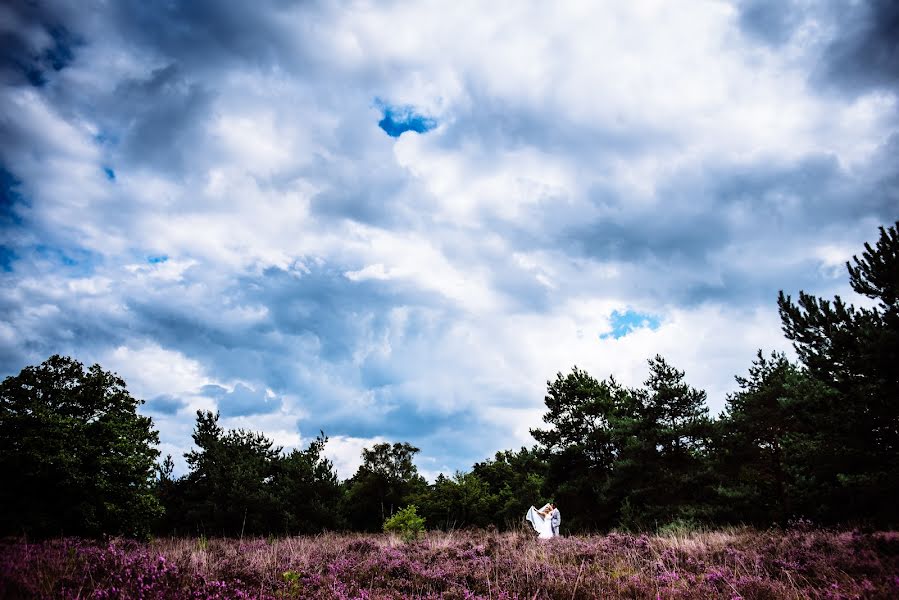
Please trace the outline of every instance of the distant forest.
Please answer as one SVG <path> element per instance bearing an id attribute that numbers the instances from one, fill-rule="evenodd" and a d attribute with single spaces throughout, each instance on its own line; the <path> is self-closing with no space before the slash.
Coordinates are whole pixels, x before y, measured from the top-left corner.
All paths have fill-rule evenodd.
<path id="1" fill-rule="evenodd" d="M 881 230 L 879 239 L 847 263 L 850 284 L 857 293 L 872 300 L 869 309 L 800 292 L 795 300 L 781 291 L 777 301 L 784 334 L 793 344 L 800 362 L 792 363 L 784 354 L 759 352 L 718 416 L 709 416 L 705 393 L 687 384 L 683 373 L 658 355 L 648 361 L 648 377 L 641 387 L 629 388 L 612 379 L 598 380 L 578 367 L 547 382 L 545 427 L 532 430 L 534 447 L 503 451 L 463 472 L 428 483 L 418 472 L 413 460 L 419 449 L 407 443 L 377 444 L 363 451 L 363 463 L 352 477 L 342 483 L 324 454 L 324 433 L 307 447 L 286 453 L 260 432 L 223 429 L 216 413 L 197 411 L 192 450 L 185 455 L 190 472 L 175 479 L 170 455 L 159 463 L 158 434 L 120 378 L 96 365 L 86 369 L 72 358 L 55 356 L 0 383 L 0 528 L 5 535 L 51 536 L 64 535 L 238 535 L 315 533 L 324 530 L 380 531 L 385 520 L 404 506 L 415 505 L 429 528 L 518 527 L 530 503 L 552 499 L 563 510 L 563 533 L 617 529 L 650 530 L 671 526 L 784 525 L 797 520 L 872 528 L 899 526 L 899 224 Z"/>

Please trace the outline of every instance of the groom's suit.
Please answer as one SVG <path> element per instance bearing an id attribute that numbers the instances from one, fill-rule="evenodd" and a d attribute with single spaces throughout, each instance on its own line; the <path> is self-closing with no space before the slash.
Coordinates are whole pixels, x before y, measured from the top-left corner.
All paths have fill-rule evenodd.
<path id="1" fill-rule="evenodd" d="M 551 524 L 553 536 L 561 536 L 559 531 L 561 519 L 560 513 L 558 509 L 554 508 L 551 514 Z"/>

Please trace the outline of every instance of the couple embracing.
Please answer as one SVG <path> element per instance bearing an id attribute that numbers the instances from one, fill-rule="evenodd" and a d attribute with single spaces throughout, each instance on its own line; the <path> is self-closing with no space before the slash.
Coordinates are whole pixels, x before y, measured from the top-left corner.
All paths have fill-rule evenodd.
<path id="1" fill-rule="evenodd" d="M 557 507 L 552 503 L 548 503 L 538 510 L 533 506 L 530 507 L 525 518 L 532 526 L 537 533 L 539 539 L 547 539 L 560 536 L 559 530 L 561 519 L 560 513 Z"/>

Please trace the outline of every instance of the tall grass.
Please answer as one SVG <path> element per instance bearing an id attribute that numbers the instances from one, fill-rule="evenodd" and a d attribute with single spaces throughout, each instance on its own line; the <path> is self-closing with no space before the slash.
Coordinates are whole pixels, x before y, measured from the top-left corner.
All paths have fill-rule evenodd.
<path id="1" fill-rule="evenodd" d="M 410 544 L 393 535 L 325 534 L 305 537 L 199 540 L 192 538 L 158 539 L 145 545 L 120 539 L 102 543 L 63 539 L 34 544 L 12 539 L 0 544 L 0 598 L 192 598 L 358 598 L 362 599 L 403 598 L 517 599 L 556 598 L 725 598 L 729 599 L 814 598 L 899 598 L 899 533 L 813 530 L 764 532 L 737 528 L 711 531 L 672 530 L 655 536 L 613 533 L 605 536 L 571 536 L 540 542 L 524 531 L 500 534 L 480 531 L 432 532 Z"/>

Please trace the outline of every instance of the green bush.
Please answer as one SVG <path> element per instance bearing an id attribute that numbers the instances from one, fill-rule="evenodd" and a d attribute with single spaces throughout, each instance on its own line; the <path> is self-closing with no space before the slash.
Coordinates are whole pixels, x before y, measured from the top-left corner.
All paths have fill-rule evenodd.
<path id="1" fill-rule="evenodd" d="M 679 518 L 658 527 L 656 533 L 660 536 L 686 536 L 704 531 L 705 527 L 699 522 L 690 518 Z"/>
<path id="2" fill-rule="evenodd" d="M 405 541 L 411 541 L 417 539 L 420 533 L 424 532 L 425 519 L 417 515 L 416 505 L 408 505 L 386 520 L 383 525 L 383 531 L 391 533 L 399 533 Z"/>

